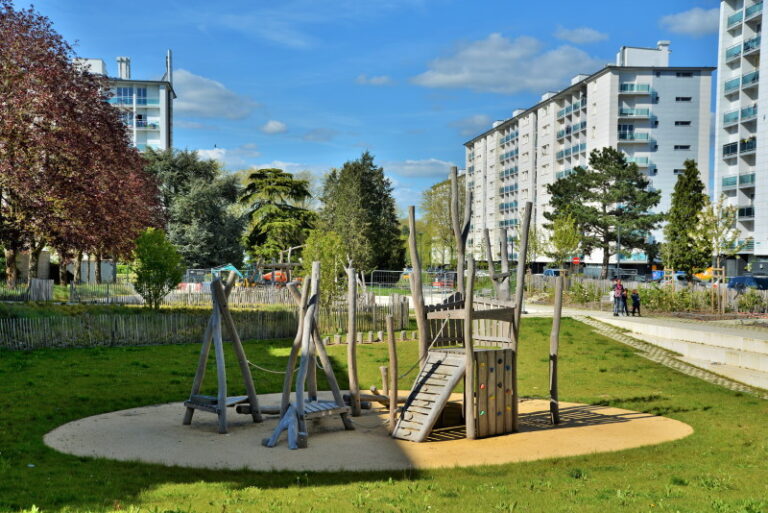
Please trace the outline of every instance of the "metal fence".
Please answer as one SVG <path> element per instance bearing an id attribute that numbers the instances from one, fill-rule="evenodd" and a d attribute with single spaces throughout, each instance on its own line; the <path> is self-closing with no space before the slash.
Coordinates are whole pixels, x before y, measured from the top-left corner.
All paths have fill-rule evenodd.
<path id="1" fill-rule="evenodd" d="M 29 283 L 24 285 L 20 284 L 13 287 L 9 287 L 4 284 L 0 285 L 0 301 L 49 301 L 53 300 L 53 280 L 41 279 L 32 278 Z"/>

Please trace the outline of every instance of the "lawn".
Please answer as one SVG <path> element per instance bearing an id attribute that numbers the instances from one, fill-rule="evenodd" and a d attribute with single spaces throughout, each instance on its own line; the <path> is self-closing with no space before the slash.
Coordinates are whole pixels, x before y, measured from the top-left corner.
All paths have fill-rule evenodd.
<path id="1" fill-rule="evenodd" d="M 768 402 L 726 390 L 680 374 L 635 355 L 631 349 L 595 333 L 576 321 L 564 320 L 561 342 L 561 399 L 609 405 L 667 416 L 691 424 L 696 433 L 685 439 L 656 446 L 603 454 L 507 465 L 426 471 L 359 473 L 267 473 L 199 470 L 73 457 L 57 453 L 42 444 L 42 435 L 60 424 L 89 415 L 135 406 L 181 400 L 188 395 L 198 355 L 197 345 L 0 352 L 0 511 L 28 509 L 34 504 L 46 512 L 128 511 L 157 512 L 319 511 L 348 512 L 540 512 L 723 512 L 745 513 L 768 512 L 768 439 L 766 425 Z M 526 396 L 546 395 L 549 319 L 525 319 L 523 327 L 520 361 L 521 391 Z M 282 369 L 289 341 L 247 342 L 248 358 L 263 367 Z M 386 344 L 359 346 L 361 383 L 365 388 L 378 382 L 378 366 L 386 363 Z M 281 376 L 256 372 L 255 381 L 258 392 L 279 392 Z M 403 371 L 415 360 L 415 343 L 402 342 L 398 349 Z M 343 377 L 346 346 L 330 346 L 338 376 Z M 242 389 L 231 353 L 229 376 L 233 393 Z M 402 379 L 401 388 L 409 388 L 410 380 Z M 323 443 L 319 435 L 311 443 Z"/>

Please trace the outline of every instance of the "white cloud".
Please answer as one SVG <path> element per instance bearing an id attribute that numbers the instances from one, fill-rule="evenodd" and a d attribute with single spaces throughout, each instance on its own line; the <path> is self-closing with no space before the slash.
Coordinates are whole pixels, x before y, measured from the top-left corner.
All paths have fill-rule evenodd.
<path id="1" fill-rule="evenodd" d="M 318 128 L 312 130 L 308 132 L 302 137 L 305 141 L 314 142 L 326 142 L 330 141 L 336 137 L 339 133 L 338 131 L 328 128 Z"/>
<path id="2" fill-rule="evenodd" d="M 275 120 L 268 120 L 260 129 L 261 131 L 268 134 L 274 134 L 283 133 L 287 131 L 287 127 L 285 123 Z"/>
<path id="3" fill-rule="evenodd" d="M 388 85 L 392 85 L 393 81 L 390 77 L 386 75 L 374 76 L 370 76 L 370 77 L 365 74 L 360 74 L 356 79 L 356 83 L 362 85 L 383 86 Z"/>
<path id="4" fill-rule="evenodd" d="M 458 129 L 460 135 L 463 136 L 468 137 L 476 135 L 481 132 L 490 128 L 491 124 L 491 120 L 489 116 L 482 114 L 478 114 L 476 115 L 470 116 L 450 123 L 449 125 Z"/>
<path id="5" fill-rule="evenodd" d="M 184 120 L 178 120 L 174 121 L 174 125 L 181 128 L 196 129 L 201 129 L 206 128 L 205 124 L 199 122 Z"/>
<path id="6" fill-rule="evenodd" d="M 424 87 L 443 88 L 468 88 L 476 91 L 511 94 L 526 90 L 539 93 L 551 89 L 555 89 L 567 83 L 568 78 L 580 73 L 593 73 L 605 63 L 590 56 L 582 50 L 566 45 L 547 51 L 542 51 L 542 43 L 534 37 L 522 36 L 512 40 L 494 32 L 486 39 L 469 43 L 460 48 L 452 55 L 435 59 L 431 62 L 427 71 L 413 78 L 413 82 Z"/>
<path id="7" fill-rule="evenodd" d="M 250 160 L 260 156 L 257 145 L 253 143 L 248 143 L 237 147 L 228 149 L 216 147 L 212 149 L 198 149 L 197 152 L 201 159 L 205 159 L 216 160 L 226 167 L 230 168 L 243 167 L 250 165 Z"/>
<path id="8" fill-rule="evenodd" d="M 660 25 L 671 32 L 688 35 L 695 37 L 699 37 L 718 32 L 719 26 L 719 8 L 705 9 L 698 6 L 687 11 L 665 16 L 660 19 Z"/>
<path id="9" fill-rule="evenodd" d="M 179 114 L 198 117 L 211 118 L 242 119 L 250 115 L 254 109 L 258 107 L 258 103 L 245 96 L 236 93 L 228 89 L 220 82 L 194 74 L 184 69 L 174 71 L 174 88 L 178 96 L 174 103 L 174 110 Z"/>
<path id="10" fill-rule="evenodd" d="M 571 29 L 567 29 L 563 27 L 559 27 L 555 33 L 555 37 L 576 44 L 587 44 L 602 41 L 608 39 L 608 34 L 602 33 L 594 29 L 587 27 L 582 27 Z"/>
<path id="11" fill-rule="evenodd" d="M 381 166 L 388 172 L 403 177 L 437 177 L 448 178 L 450 167 L 455 165 L 454 163 L 431 158 L 422 160 L 407 160 L 398 162 L 394 161 L 386 162 Z"/>

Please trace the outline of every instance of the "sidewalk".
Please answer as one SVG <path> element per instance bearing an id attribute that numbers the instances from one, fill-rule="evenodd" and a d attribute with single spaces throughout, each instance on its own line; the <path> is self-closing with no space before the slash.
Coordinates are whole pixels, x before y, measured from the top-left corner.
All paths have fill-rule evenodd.
<path id="1" fill-rule="evenodd" d="M 755 328 L 744 326 L 729 326 L 714 322 L 687 320 L 663 317 L 614 317 L 612 312 L 564 308 L 562 316 L 575 317 L 589 317 L 604 323 L 627 331 L 635 338 L 678 354 L 678 360 L 748 385 L 768 390 L 768 329 Z M 527 316 L 551 316 L 554 308 L 549 305 L 526 305 Z"/>

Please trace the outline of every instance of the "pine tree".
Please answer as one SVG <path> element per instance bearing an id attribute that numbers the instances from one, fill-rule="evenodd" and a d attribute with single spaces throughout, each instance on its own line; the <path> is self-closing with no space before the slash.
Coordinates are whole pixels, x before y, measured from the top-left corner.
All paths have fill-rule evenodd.
<path id="1" fill-rule="evenodd" d="M 672 196 L 670 210 L 667 215 L 668 222 L 664 228 L 664 234 L 665 240 L 663 252 L 665 266 L 677 270 L 681 270 L 691 275 L 707 266 L 710 260 L 710 253 L 697 244 L 693 236 L 699 216 L 706 203 L 705 185 L 700 178 L 700 174 L 695 161 L 687 159 L 684 164 L 685 172 L 679 175 Z"/>

